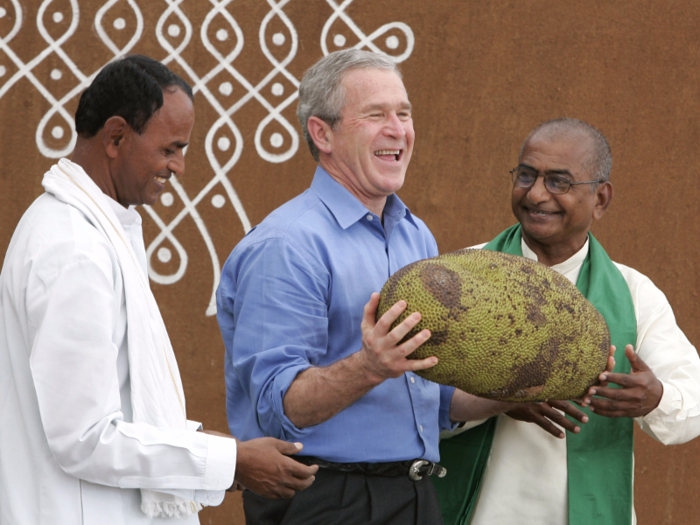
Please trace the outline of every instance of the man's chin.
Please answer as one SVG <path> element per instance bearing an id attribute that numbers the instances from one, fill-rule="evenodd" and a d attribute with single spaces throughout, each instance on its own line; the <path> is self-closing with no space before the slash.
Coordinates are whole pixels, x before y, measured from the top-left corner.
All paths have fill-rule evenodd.
<path id="1" fill-rule="evenodd" d="M 405 180 L 405 172 L 401 173 L 393 174 L 387 174 L 382 176 L 381 184 L 380 189 L 387 195 L 393 194 L 398 191 L 403 187 Z"/>
<path id="2" fill-rule="evenodd" d="M 547 241 L 552 239 L 557 233 L 555 230 L 550 227 L 543 227 L 543 225 L 535 225 L 529 224 L 523 221 L 520 221 L 523 236 L 527 237 L 527 238 L 542 244 L 547 244 Z"/>

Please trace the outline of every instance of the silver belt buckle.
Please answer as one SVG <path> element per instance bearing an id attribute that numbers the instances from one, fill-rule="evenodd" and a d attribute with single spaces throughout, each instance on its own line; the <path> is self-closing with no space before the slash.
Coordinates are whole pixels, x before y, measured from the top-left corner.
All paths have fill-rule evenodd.
<path id="1" fill-rule="evenodd" d="M 429 464 L 429 462 L 425 460 L 415 460 L 412 464 L 409 469 L 408 477 L 413 481 L 417 481 L 422 479 L 424 477 L 420 473 L 420 469 L 425 465 Z"/>
<path id="2" fill-rule="evenodd" d="M 445 476 L 447 471 L 444 467 L 426 460 L 415 460 L 412 464 L 409 469 L 408 477 L 413 481 L 421 480 L 426 475 L 430 475 L 434 474 L 441 478 Z M 421 470 L 425 465 L 430 465 L 428 471 L 421 475 Z"/>

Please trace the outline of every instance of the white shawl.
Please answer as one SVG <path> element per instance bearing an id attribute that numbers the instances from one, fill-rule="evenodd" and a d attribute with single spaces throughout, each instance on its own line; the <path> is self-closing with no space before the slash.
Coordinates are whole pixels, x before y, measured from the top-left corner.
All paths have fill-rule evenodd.
<path id="1" fill-rule="evenodd" d="M 62 159 L 45 174 L 42 184 L 46 191 L 61 201 L 80 210 L 92 224 L 110 243 L 116 252 L 123 279 L 127 317 L 127 336 L 131 395 L 134 422 L 145 423 L 155 426 L 183 430 L 187 428 L 184 393 L 176 360 L 162 317 L 145 275 L 118 219 L 107 201 L 110 197 L 104 194 L 82 168 L 66 159 Z M 201 505 L 172 495 L 141 488 L 142 500 L 141 510 L 149 517 L 185 517 L 201 510 Z"/>

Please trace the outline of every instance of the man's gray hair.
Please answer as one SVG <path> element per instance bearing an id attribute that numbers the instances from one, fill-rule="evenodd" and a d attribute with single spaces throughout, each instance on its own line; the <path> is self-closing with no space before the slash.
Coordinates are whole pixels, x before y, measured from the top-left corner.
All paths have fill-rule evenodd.
<path id="1" fill-rule="evenodd" d="M 299 101 L 297 109 L 297 115 L 303 130 L 304 137 L 315 160 L 319 161 L 319 151 L 309 134 L 307 123 L 310 117 L 314 116 L 323 120 L 334 129 L 340 121 L 341 114 L 346 102 L 345 97 L 345 90 L 342 84 L 342 80 L 347 72 L 354 69 L 377 69 L 394 71 L 401 79 L 401 73 L 397 65 L 389 58 L 380 54 L 353 48 L 332 53 L 323 58 L 306 71 L 299 87 Z"/>
<path id="2" fill-rule="evenodd" d="M 604 181 L 609 180 L 612 164 L 612 156 L 609 144 L 604 135 L 595 127 L 578 119 L 568 118 L 560 118 L 545 122 L 537 126 L 528 136 L 521 147 L 520 154 L 521 159 L 526 144 L 534 136 L 548 140 L 553 140 L 564 137 L 585 136 L 591 140 L 591 147 L 584 164 L 586 170 L 592 178 Z"/>

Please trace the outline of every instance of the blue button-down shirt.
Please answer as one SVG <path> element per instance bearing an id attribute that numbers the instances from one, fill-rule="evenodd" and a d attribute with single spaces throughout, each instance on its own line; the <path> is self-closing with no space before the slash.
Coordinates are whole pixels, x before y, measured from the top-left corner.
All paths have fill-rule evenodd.
<path id="1" fill-rule="evenodd" d="M 437 462 L 439 430 L 450 427 L 449 408 L 454 389 L 429 382 L 412 373 L 386 380 L 329 420 L 317 425 L 300 430 L 284 415 L 283 398 L 297 374 L 310 367 L 330 365 L 360 350 L 363 309 L 372 292 L 379 291 L 389 276 L 407 264 L 438 254 L 436 242 L 424 223 L 413 215 L 395 194 L 387 198 L 383 221 L 319 167 L 309 189 L 273 212 L 238 244 L 225 264 L 217 295 L 218 319 L 226 349 L 225 366 L 228 420 L 231 433 L 243 440 L 267 435 L 304 444 L 303 454 L 338 462 L 379 462 L 423 458 Z"/>

